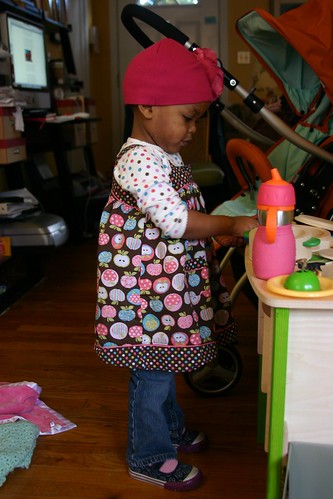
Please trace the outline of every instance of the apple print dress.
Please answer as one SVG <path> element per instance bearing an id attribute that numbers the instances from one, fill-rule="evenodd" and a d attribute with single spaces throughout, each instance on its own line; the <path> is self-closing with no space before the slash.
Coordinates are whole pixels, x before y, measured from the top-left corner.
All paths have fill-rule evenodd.
<path id="1" fill-rule="evenodd" d="M 186 240 L 181 237 L 186 228 L 188 210 L 205 211 L 203 198 L 198 187 L 192 179 L 190 167 L 185 166 L 179 154 L 167 154 L 157 146 L 129 138 L 118 155 L 113 174 L 113 181 L 110 195 L 100 219 L 98 254 L 95 352 L 105 363 L 132 369 L 161 370 L 179 372 L 196 370 L 211 361 L 217 354 L 218 344 L 237 344 L 237 332 L 231 312 L 229 296 L 220 273 L 218 262 L 213 258 L 210 240 Z"/>

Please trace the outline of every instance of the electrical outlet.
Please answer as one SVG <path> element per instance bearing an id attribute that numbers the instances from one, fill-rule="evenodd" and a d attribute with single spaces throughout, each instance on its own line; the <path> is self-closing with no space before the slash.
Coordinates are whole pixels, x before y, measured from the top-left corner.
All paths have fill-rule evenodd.
<path id="1" fill-rule="evenodd" d="M 4 215 L 8 214 L 8 208 L 7 203 L 0 203 L 0 215 Z"/>
<path id="2" fill-rule="evenodd" d="M 250 64 L 250 52 L 248 51 L 238 51 L 237 54 L 237 63 L 240 64 Z"/>

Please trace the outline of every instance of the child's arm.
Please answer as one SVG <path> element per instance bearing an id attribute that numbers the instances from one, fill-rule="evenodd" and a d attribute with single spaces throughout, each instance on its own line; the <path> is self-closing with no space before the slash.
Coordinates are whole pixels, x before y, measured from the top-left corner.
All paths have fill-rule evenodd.
<path id="1" fill-rule="evenodd" d="M 170 180 L 170 166 L 168 160 L 153 148 L 149 148 L 148 144 L 144 146 L 138 144 L 121 157 L 114 169 L 114 177 L 118 184 L 125 190 L 130 192 L 137 200 L 138 206 L 141 211 L 149 216 L 150 220 L 161 230 L 164 236 L 172 238 L 204 239 L 211 236 L 225 235 L 243 237 L 244 233 L 257 225 L 257 221 L 249 217 L 233 217 L 213 215 L 209 215 L 193 210 L 189 210 L 186 204 L 172 186 Z"/>
<path id="2" fill-rule="evenodd" d="M 199 212 L 188 210 L 188 219 L 187 226 L 182 238 L 191 239 L 198 239 L 221 235 L 230 235 L 242 237 L 246 231 L 250 230 L 253 228 L 257 227 L 258 223 L 256 219 L 248 216 L 236 216 L 236 217 L 217 215 L 209 215 Z"/>

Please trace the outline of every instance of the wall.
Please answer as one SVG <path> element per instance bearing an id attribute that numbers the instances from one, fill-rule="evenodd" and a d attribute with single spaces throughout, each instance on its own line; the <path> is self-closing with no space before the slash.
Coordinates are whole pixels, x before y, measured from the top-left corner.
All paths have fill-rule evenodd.
<path id="1" fill-rule="evenodd" d="M 71 24 L 72 30 L 70 33 L 70 39 L 72 50 L 75 55 L 75 59 L 76 73 L 80 81 L 84 81 L 84 91 L 85 95 L 89 95 L 89 65 L 87 65 L 87 60 L 89 60 L 89 45 L 88 41 L 89 35 L 88 8 L 88 0 L 67 0 L 67 15 L 69 24 Z"/>
<path id="2" fill-rule="evenodd" d="M 113 162 L 111 155 L 112 128 L 111 115 L 111 93 L 112 91 L 110 78 L 112 61 L 111 60 L 109 29 L 108 23 L 109 17 L 109 0 L 90 0 L 90 7 L 89 20 L 90 26 L 97 27 L 98 32 L 95 46 L 90 45 L 89 58 L 90 56 L 90 95 L 96 99 L 97 116 L 102 119 L 98 126 L 98 143 L 94 145 L 93 150 L 97 169 L 105 175 L 109 175 Z"/>
<path id="3" fill-rule="evenodd" d="M 269 11 L 270 5 L 270 0 L 243 0 L 236 2 L 229 0 L 228 5 L 229 40 L 228 61 L 228 71 L 239 80 L 241 86 L 248 90 L 252 89 L 252 82 L 258 63 L 253 53 L 250 50 L 250 64 L 237 64 L 237 51 L 249 51 L 249 48 L 236 31 L 236 21 L 248 12 L 256 8 L 260 8 Z M 229 92 L 228 102 L 229 104 L 241 102 L 239 96 L 232 92 Z M 262 98 L 263 96 L 258 94 L 258 96 Z"/>

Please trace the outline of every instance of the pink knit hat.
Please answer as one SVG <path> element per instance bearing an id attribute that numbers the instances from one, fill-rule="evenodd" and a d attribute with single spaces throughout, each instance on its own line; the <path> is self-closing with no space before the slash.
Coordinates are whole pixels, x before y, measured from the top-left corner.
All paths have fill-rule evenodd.
<path id="1" fill-rule="evenodd" d="M 158 106 L 192 104 L 200 102 L 212 102 L 218 98 L 223 89 L 223 72 L 217 65 L 217 58 L 214 50 L 197 48 L 193 53 L 172 39 L 165 38 L 152 45 L 138 54 L 129 64 L 124 77 L 123 90 L 125 104 L 135 104 L 154 105 Z"/>

